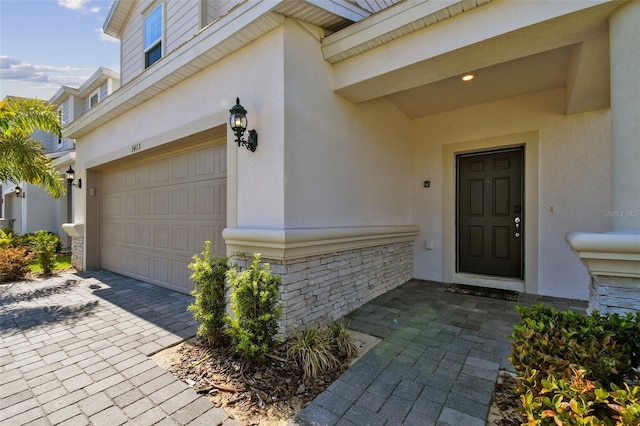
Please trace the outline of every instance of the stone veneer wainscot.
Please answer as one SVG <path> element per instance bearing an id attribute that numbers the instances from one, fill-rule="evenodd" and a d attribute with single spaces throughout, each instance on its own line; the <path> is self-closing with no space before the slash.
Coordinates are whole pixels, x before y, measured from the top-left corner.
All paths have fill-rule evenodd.
<path id="1" fill-rule="evenodd" d="M 309 325 L 340 318 L 378 296 L 410 280 L 413 272 L 413 242 L 419 229 L 414 226 L 338 228 L 319 230 L 264 231 L 228 229 L 223 233 L 230 252 L 247 254 L 250 258 L 234 257 L 234 261 L 241 270 L 247 266 L 253 253 L 261 253 L 261 260 L 271 265 L 272 272 L 282 277 L 280 297 L 283 308 L 281 323 L 281 333 L 289 335 L 292 326 Z"/>

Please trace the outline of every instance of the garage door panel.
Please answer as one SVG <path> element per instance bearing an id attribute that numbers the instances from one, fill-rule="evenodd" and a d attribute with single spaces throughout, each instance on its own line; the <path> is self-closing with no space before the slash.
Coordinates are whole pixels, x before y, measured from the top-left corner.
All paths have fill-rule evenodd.
<path id="1" fill-rule="evenodd" d="M 173 285 L 185 291 L 190 291 L 193 287 L 189 280 L 190 275 L 187 267 L 188 263 L 184 262 L 176 261 L 171 261 L 171 280 Z"/>
<path id="2" fill-rule="evenodd" d="M 153 210 L 154 215 L 167 215 L 170 211 L 169 207 L 170 203 L 170 192 L 162 190 L 154 193 L 154 212 Z"/>
<path id="3" fill-rule="evenodd" d="M 226 223 L 226 143 L 152 160 L 117 170 L 103 173 L 103 214 L 101 220 L 101 259 L 103 268 L 159 285 L 189 293 L 193 287 L 189 280 L 190 272 L 187 267 L 194 254 L 201 251 L 206 240 L 212 241 L 212 248 L 218 256 L 226 254 L 226 247 L 221 235 Z"/>
<path id="4" fill-rule="evenodd" d="M 115 272 L 122 270 L 122 252 L 118 250 L 113 249 L 106 247 L 101 251 L 102 263 L 102 267 L 105 269 L 111 270 Z"/>
<path id="5" fill-rule="evenodd" d="M 123 237 L 125 234 L 123 231 L 124 224 L 119 222 L 107 221 L 103 221 L 101 232 L 101 241 L 106 242 L 112 244 L 119 244 L 123 243 Z"/>
<path id="6" fill-rule="evenodd" d="M 122 196 L 109 194 L 104 196 L 103 201 L 104 199 L 104 205 L 102 213 L 104 218 L 107 218 L 121 216 L 123 212 L 122 208 L 123 204 L 122 200 Z"/>

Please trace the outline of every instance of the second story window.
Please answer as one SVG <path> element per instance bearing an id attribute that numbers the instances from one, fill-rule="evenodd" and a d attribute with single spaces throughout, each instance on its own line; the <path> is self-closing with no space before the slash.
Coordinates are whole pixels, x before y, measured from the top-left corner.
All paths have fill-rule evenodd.
<path id="1" fill-rule="evenodd" d="M 58 108 L 57 112 L 61 127 L 64 125 L 63 112 L 62 106 L 61 108 Z M 57 136 L 57 142 L 59 145 L 62 144 L 62 140 L 63 141 L 61 136 Z"/>
<path id="2" fill-rule="evenodd" d="M 144 41 L 145 63 L 145 68 L 147 68 L 157 61 L 162 57 L 162 40 L 163 30 L 162 5 L 159 5 L 148 15 L 144 18 Z"/>
<path id="3" fill-rule="evenodd" d="M 99 100 L 99 92 L 95 92 L 90 98 L 89 104 L 89 108 L 93 108 L 94 107 L 98 104 Z"/>

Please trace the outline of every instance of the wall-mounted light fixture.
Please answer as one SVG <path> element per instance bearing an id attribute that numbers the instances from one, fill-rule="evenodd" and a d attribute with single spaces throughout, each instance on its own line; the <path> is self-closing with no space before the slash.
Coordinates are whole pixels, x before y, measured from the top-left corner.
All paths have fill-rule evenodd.
<path id="1" fill-rule="evenodd" d="M 16 197 L 21 198 L 25 198 L 25 194 L 22 188 L 20 188 L 17 184 L 14 190 Z"/>
<path id="2" fill-rule="evenodd" d="M 82 186 L 82 179 L 78 179 L 78 183 L 74 185 L 75 176 L 75 172 L 74 170 L 70 165 L 69 168 L 66 172 L 66 179 L 70 187 L 71 186 L 75 186 L 80 189 Z"/>
<path id="3" fill-rule="evenodd" d="M 247 120 L 246 116 L 247 112 L 239 103 L 239 98 L 236 98 L 236 105 L 231 108 L 230 113 L 231 113 L 229 122 L 232 130 L 234 131 L 236 137 L 236 141 L 239 147 L 243 145 L 252 152 L 255 152 L 258 142 L 257 132 L 254 130 L 248 130 L 248 140 L 243 140 L 243 135 L 247 128 Z"/>

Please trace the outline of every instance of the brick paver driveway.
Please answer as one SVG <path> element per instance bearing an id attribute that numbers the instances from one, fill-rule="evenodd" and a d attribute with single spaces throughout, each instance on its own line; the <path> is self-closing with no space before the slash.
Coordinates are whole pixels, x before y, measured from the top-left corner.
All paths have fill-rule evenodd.
<path id="1" fill-rule="evenodd" d="M 26 424 L 57 425 L 118 425 L 122 424 L 149 425 L 224 425 L 238 424 L 223 411 L 150 360 L 147 355 L 194 335 L 197 326 L 186 308 L 193 298 L 111 273 L 101 271 L 88 274 L 67 274 L 49 279 L 0 285 L 0 424 L 13 426 Z"/>

